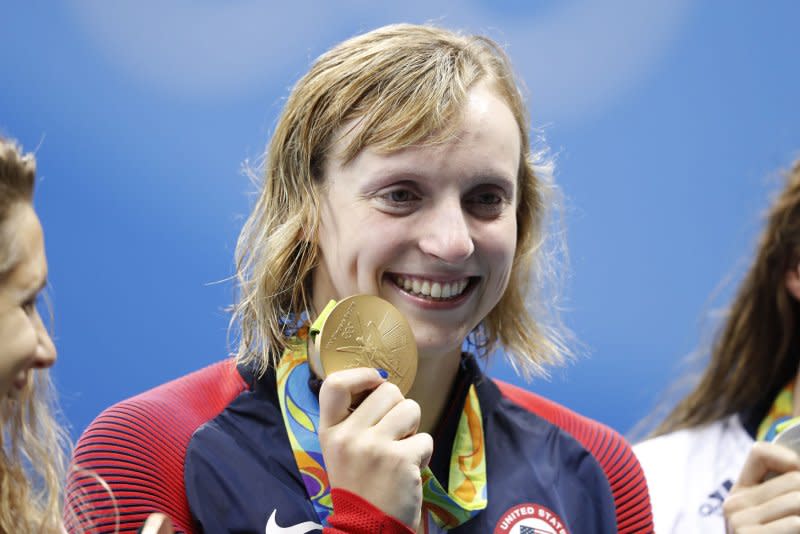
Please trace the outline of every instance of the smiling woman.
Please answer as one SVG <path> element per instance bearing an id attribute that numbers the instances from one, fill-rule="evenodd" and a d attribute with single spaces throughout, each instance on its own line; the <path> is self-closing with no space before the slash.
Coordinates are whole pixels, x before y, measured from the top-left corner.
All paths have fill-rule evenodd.
<path id="1" fill-rule="evenodd" d="M 524 528 L 546 532 L 649 532 L 650 510 L 644 477 L 629 446 L 613 431 L 529 392 L 486 378 L 478 362 L 502 345 L 520 368 L 532 374 L 565 359 L 560 336 L 543 321 L 536 282 L 541 274 L 548 180 L 534 168 L 525 106 L 505 53 L 491 40 L 429 26 L 393 25 L 352 38 L 322 55 L 291 91 L 268 148 L 262 191 L 236 246 L 240 293 L 234 316 L 240 335 L 237 356 L 110 407 L 87 429 L 76 448 L 75 459 L 107 479 L 117 495 L 123 531 L 134 527 L 149 510 L 168 511 L 179 530 L 201 532 L 439 533 L 520 532 Z M 69 491 L 93 495 L 92 481 L 74 476 Z M 398 386 L 400 374 L 414 367 L 417 375 L 407 393 Z M 326 353 L 343 365 L 335 372 L 327 368 Z M 96 511 L 110 507 L 98 491 Z"/>
<path id="2" fill-rule="evenodd" d="M 66 435 L 51 415 L 55 398 L 47 370 L 56 360 L 55 347 L 38 311 L 37 301 L 47 282 L 48 267 L 45 252 L 43 230 L 32 204 L 36 164 L 33 154 L 24 154 L 15 142 L 0 138 L 0 416 L 2 427 L 0 435 L 0 534 L 14 533 L 63 534 L 61 487 L 64 480 Z M 172 534 L 169 519 L 154 513 L 141 530 L 146 534 Z M 108 488 L 104 481 L 92 473 L 80 470 L 95 479 L 105 492 Z M 77 510 L 83 506 L 84 498 L 75 498 L 72 509 Z M 89 531 L 87 523 L 70 530 L 77 533 Z"/>
<path id="3" fill-rule="evenodd" d="M 47 267 L 42 229 L 32 205 L 36 162 L 30 154 L 23 156 L 16 143 L 0 138 L 0 415 L 3 427 L 2 438 L 3 453 L 0 460 L 0 532 L 60 532 L 60 490 L 64 465 L 61 443 L 61 432 L 51 415 L 49 406 L 51 387 L 46 369 L 54 363 L 56 355 L 54 346 L 37 310 L 37 298 L 47 281 Z M 38 482 L 35 486 L 29 477 L 31 473 Z M 26 464 L 33 470 L 29 474 Z"/>
<path id="4" fill-rule="evenodd" d="M 755 253 L 710 348 L 707 366 L 691 389 L 673 408 L 648 439 L 635 446 L 654 496 L 654 518 L 660 533 L 725 532 L 732 534 L 762 532 L 797 532 L 800 527 L 800 453 L 778 437 L 785 423 L 800 415 L 800 244 L 800 161 L 796 161 L 785 175 L 783 187 L 769 206 Z"/>

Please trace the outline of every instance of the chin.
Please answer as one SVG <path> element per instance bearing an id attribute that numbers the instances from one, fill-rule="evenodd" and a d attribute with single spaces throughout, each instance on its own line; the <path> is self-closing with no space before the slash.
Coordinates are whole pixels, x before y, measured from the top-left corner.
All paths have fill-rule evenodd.
<path id="1" fill-rule="evenodd" d="M 420 331 L 412 325 L 415 333 L 415 339 L 420 356 L 434 356 L 455 353 L 461 353 L 463 344 L 468 332 L 455 334 L 453 328 L 446 331 L 438 328 L 424 328 Z"/>

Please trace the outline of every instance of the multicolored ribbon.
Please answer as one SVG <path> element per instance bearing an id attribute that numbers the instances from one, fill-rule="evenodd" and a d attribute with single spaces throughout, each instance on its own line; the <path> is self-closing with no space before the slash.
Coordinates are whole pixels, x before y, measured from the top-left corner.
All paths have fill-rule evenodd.
<path id="1" fill-rule="evenodd" d="M 772 441 L 779 431 L 778 427 L 785 422 L 792 419 L 793 409 L 793 400 L 794 378 L 784 387 L 776 397 L 770 409 L 765 417 L 759 425 L 756 436 L 757 441 Z"/>
<path id="2" fill-rule="evenodd" d="M 429 513 L 438 526 L 448 529 L 454 528 L 468 521 L 487 506 L 487 487 L 483 427 L 479 403 L 474 385 L 470 386 L 458 425 L 451 455 L 448 482 L 449 492 L 446 492 L 428 467 L 422 470 L 423 494 L 423 510 Z"/>
<path id="3" fill-rule="evenodd" d="M 327 525 L 327 517 L 333 511 L 329 483 L 318 437 L 319 413 L 319 401 L 308 385 L 310 370 L 307 361 L 307 339 L 304 331 L 301 336 L 290 339 L 276 371 L 278 395 L 284 422 L 297 465 L 309 496 L 321 522 Z M 444 489 L 427 466 L 422 472 L 423 490 L 423 510 L 439 527 L 448 530 L 465 522 L 487 507 L 486 469 L 482 417 L 475 387 L 471 384 L 458 425 L 451 456 L 448 482 L 449 492 Z"/>

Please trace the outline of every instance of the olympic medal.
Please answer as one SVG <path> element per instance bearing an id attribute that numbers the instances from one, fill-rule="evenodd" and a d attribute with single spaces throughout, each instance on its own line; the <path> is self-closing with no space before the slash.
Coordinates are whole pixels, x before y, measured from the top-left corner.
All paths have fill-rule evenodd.
<path id="1" fill-rule="evenodd" d="M 390 303 L 378 297 L 370 295 L 356 295 L 340 300 L 331 310 L 325 309 L 323 315 L 328 312 L 321 326 L 315 323 L 312 327 L 309 349 L 309 364 L 317 376 L 323 379 L 335 371 L 360 367 L 383 369 L 388 372 L 388 381 L 395 383 L 405 396 L 414 382 L 417 368 L 417 349 L 411 328 L 403 315 Z"/>
<path id="2" fill-rule="evenodd" d="M 800 454 L 800 417 L 796 417 L 779 424 L 777 427 L 778 432 L 771 441 L 772 442 L 788 448 L 794 451 L 795 453 Z M 779 473 L 773 471 L 769 471 L 764 475 L 764 480 L 769 480 L 779 475 Z"/>
<path id="3" fill-rule="evenodd" d="M 800 418 L 794 418 L 778 426 L 780 430 L 778 434 L 773 438 L 772 442 L 789 448 L 799 455 L 800 453 Z"/>

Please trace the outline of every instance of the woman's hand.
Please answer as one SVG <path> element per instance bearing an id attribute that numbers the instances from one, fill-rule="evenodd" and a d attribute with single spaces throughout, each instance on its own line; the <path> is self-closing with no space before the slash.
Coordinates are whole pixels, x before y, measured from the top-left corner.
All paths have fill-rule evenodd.
<path id="1" fill-rule="evenodd" d="M 771 443 L 759 442 L 754 444 L 737 481 L 723 504 L 723 509 L 729 534 L 755 534 L 800 532 L 800 457 L 789 448 Z"/>
<path id="2" fill-rule="evenodd" d="M 357 368 L 332 373 L 323 382 L 320 392 L 320 420 L 319 437 L 331 487 L 345 489 L 365 499 L 386 513 L 415 530 L 419 525 L 422 500 L 421 469 L 428 465 L 433 449 L 433 440 L 429 434 L 417 432 L 420 419 L 420 407 L 415 401 L 405 398 L 394 384 L 385 381 L 375 369 Z M 355 410 L 350 411 L 353 399 L 366 392 L 370 392 Z"/>

